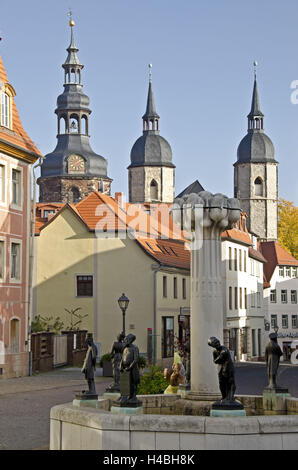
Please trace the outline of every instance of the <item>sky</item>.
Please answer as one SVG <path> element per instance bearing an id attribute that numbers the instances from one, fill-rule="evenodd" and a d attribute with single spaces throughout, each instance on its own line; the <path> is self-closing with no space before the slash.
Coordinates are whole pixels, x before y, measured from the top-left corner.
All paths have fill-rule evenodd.
<path id="1" fill-rule="evenodd" d="M 152 63 L 152 76 L 156 107 L 160 118 L 160 133 L 171 144 L 176 172 L 176 195 L 197 178 L 207 191 L 233 196 L 233 166 L 237 157 L 237 147 L 247 131 L 247 115 L 250 110 L 253 82 L 253 61 L 258 61 L 257 71 L 261 110 L 265 115 L 264 130 L 274 143 L 276 159 L 279 163 L 279 196 L 298 204 L 298 105 L 291 102 L 291 83 L 298 78 L 298 0 L 253 0 L 249 2 L 234 0 L 55 0 L 49 2 L 37 0 L 11 0 L 1 3 L 0 30 L 0 51 L 10 82 L 16 90 L 16 102 L 24 128 L 43 154 L 51 152 L 56 146 L 57 123 L 55 113 L 57 96 L 63 92 L 63 70 L 61 66 L 66 59 L 70 36 L 67 12 L 71 9 L 75 23 L 74 34 L 80 60 L 84 65 L 82 77 L 85 92 L 90 98 L 91 115 L 89 124 L 91 145 L 94 151 L 108 159 L 108 176 L 113 179 L 112 192 L 122 191 L 128 195 L 128 166 L 130 162 L 130 151 L 135 141 L 142 133 L 142 116 L 145 112 L 148 86 L 148 64 Z"/>

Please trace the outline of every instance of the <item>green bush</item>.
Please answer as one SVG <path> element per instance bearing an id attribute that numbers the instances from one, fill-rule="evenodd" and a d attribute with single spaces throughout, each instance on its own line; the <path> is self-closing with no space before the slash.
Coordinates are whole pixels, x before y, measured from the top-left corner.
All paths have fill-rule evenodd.
<path id="1" fill-rule="evenodd" d="M 149 372 L 143 374 L 140 380 L 140 384 L 139 384 L 137 393 L 140 395 L 158 394 L 162 394 L 169 384 L 164 378 L 162 369 L 160 367 L 152 365 L 150 368 Z"/>
<path id="2" fill-rule="evenodd" d="M 143 356 L 139 356 L 138 361 L 138 365 L 139 369 L 143 369 L 147 366 L 147 362 L 145 358 Z"/>

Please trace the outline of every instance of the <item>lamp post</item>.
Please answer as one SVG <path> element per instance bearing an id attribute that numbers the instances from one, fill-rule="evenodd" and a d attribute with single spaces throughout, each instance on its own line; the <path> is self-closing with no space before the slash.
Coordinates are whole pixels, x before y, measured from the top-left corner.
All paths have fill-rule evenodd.
<path id="1" fill-rule="evenodd" d="M 124 293 L 123 293 L 121 297 L 118 299 L 118 303 L 121 310 L 122 310 L 123 320 L 123 333 L 125 336 L 125 314 L 128 307 L 129 301 L 130 300 L 126 297 Z"/>

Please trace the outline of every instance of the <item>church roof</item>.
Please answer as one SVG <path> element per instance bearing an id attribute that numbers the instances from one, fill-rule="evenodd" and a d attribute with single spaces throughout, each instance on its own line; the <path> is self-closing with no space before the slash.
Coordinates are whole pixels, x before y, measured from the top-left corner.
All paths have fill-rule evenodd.
<path id="1" fill-rule="evenodd" d="M 197 179 L 194 182 L 187 187 L 177 196 L 175 197 L 180 198 L 186 195 L 194 193 L 197 194 L 202 191 L 204 191 L 204 189 Z"/>

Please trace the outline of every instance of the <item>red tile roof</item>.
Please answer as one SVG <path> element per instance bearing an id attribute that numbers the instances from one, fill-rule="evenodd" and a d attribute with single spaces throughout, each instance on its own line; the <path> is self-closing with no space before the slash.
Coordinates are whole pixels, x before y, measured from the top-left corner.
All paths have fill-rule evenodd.
<path id="1" fill-rule="evenodd" d="M 17 110 L 14 98 L 12 98 L 12 129 L 7 129 L 6 127 L 0 126 L 0 140 L 8 144 L 25 151 L 36 157 L 36 158 L 41 155 L 40 151 L 38 149 L 30 138 L 25 131 L 23 127 Z M 9 84 L 7 76 L 2 60 L 0 55 L 0 83 L 5 84 Z"/>
<path id="2" fill-rule="evenodd" d="M 260 242 L 260 250 L 264 257 L 266 258 L 267 262 L 264 267 L 265 273 L 266 282 L 269 283 L 275 270 L 276 266 L 282 265 L 289 266 L 298 266 L 298 260 L 289 253 L 276 242 L 274 241 L 269 241 L 267 242 Z"/>

